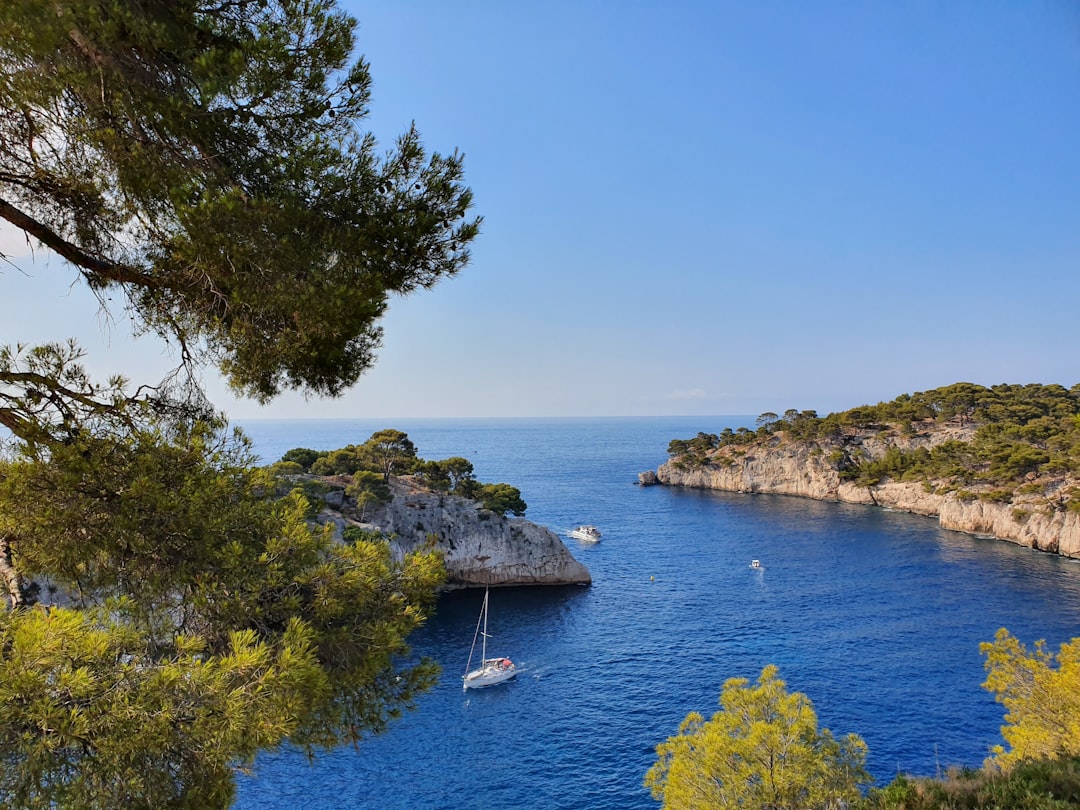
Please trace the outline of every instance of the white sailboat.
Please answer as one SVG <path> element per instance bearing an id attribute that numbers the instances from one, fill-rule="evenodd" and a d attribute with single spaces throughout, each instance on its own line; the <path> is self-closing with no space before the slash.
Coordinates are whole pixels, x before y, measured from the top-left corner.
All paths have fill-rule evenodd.
<path id="1" fill-rule="evenodd" d="M 483 603 L 466 669 L 466 673 L 463 677 L 463 689 L 484 687 L 501 683 L 512 678 L 516 675 L 516 667 L 509 658 L 487 658 L 486 651 L 488 607 L 488 590 L 486 587 Z M 477 638 L 482 638 L 481 665 L 476 669 L 470 669 L 472 659 L 475 649 Z"/>

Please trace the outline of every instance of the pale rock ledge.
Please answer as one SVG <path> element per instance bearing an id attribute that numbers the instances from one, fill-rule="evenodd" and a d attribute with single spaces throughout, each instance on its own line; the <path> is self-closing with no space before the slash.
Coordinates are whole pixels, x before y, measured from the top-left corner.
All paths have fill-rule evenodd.
<path id="1" fill-rule="evenodd" d="M 938 518 L 942 528 L 1009 541 L 1023 546 L 1080 559 L 1080 514 L 1057 508 L 1042 496 L 1014 496 L 1012 501 L 1002 502 L 957 497 L 955 493 L 936 494 L 920 483 L 886 481 L 874 487 L 862 487 L 841 480 L 837 469 L 825 460 L 835 447 L 827 442 L 816 443 L 775 441 L 767 448 L 753 447 L 743 457 L 733 453 L 716 455 L 711 463 L 692 469 L 679 469 L 670 461 L 660 466 L 655 477 L 656 482 L 665 485 L 738 492 L 792 495 L 815 499 L 874 505 Z M 885 449 L 886 443 L 860 436 L 858 443 L 869 457 L 875 457 Z M 893 444 L 909 444 L 894 439 Z M 641 484 L 652 480 L 642 477 Z M 936 436 L 929 443 L 943 438 Z"/>
<path id="2" fill-rule="evenodd" d="M 552 531 L 522 518 L 502 517 L 465 498 L 428 491 L 403 478 L 391 479 L 392 501 L 384 506 L 368 509 L 361 520 L 350 499 L 329 498 L 328 503 L 340 502 L 340 507 L 323 509 L 319 522 L 336 524 L 338 535 L 348 525 L 381 531 L 389 538 L 391 547 L 399 558 L 423 545 L 434 535 L 436 549 L 443 553 L 450 587 L 591 584 L 591 575 L 585 566 L 576 560 L 562 541 Z"/>

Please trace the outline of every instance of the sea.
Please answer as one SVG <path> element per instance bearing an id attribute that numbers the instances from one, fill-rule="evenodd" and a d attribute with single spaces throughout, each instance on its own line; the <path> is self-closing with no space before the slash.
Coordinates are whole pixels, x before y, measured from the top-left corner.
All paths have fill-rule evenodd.
<path id="1" fill-rule="evenodd" d="M 479 590 L 456 591 L 440 596 L 436 613 L 412 639 L 413 655 L 432 658 L 442 666 L 441 681 L 383 735 L 313 757 L 289 747 L 262 755 L 239 781 L 237 809 L 374 808 L 381 810 L 486 807 L 622 810 L 659 807 L 642 782 L 661 744 L 691 711 L 711 717 L 726 679 L 756 679 L 765 665 L 775 664 L 789 689 L 809 696 L 820 723 L 838 736 L 856 732 L 867 743 L 870 773 L 884 786 L 898 773 L 933 776 L 953 766 L 979 767 L 1001 737 L 1004 709 L 981 685 L 986 675 L 979 647 L 1004 626 L 1029 647 L 1041 638 L 1053 649 L 1080 633 L 1080 563 L 995 540 L 940 529 L 937 520 L 873 507 L 802 499 L 637 485 L 637 475 L 664 462 L 669 441 L 753 424 L 753 416 L 562 419 L 252 420 L 241 425 L 266 464 L 295 447 L 329 450 L 361 442 L 384 427 L 404 430 L 424 459 L 468 458 L 480 482 L 513 484 L 528 504 L 527 519 L 552 529 L 592 574 L 592 586 L 494 588 L 490 595 L 489 654 L 512 657 L 521 672 L 514 681 L 480 691 L 461 688 L 483 595 Z M 604 536 L 593 546 L 566 537 L 572 526 L 593 523 Z"/>

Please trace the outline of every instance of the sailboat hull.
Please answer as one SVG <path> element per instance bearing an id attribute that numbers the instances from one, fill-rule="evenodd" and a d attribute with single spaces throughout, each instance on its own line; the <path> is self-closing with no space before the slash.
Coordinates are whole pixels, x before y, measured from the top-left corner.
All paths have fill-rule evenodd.
<path id="1" fill-rule="evenodd" d="M 488 635 L 487 628 L 489 591 L 485 587 L 485 593 L 477 628 L 463 681 L 463 689 L 486 687 L 495 685 L 511 679 L 516 675 L 516 667 L 509 658 L 487 658 L 486 651 Z M 477 669 L 469 670 L 478 637 L 482 639 L 481 665 Z"/>
<path id="2" fill-rule="evenodd" d="M 507 659 L 489 659 L 484 661 L 483 666 L 468 673 L 464 676 L 464 689 L 481 688 L 498 684 L 514 678 L 517 673 L 515 665 Z"/>

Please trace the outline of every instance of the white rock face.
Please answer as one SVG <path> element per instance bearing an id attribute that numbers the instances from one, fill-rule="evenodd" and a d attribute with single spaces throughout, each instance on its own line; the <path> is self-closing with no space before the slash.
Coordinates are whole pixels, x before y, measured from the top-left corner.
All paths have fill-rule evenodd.
<path id="1" fill-rule="evenodd" d="M 340 514 L 324 513 L 323 522 L 333 521 L 341 527 L 355 525 L 378 529 L 390 537 L 391 546 L 400 558 L 434 538 L 436 548 L 444 554 L 449 585 L 461 587 L 479 585 L 591 584 L 591 576 L 586 567 L 575 559 L 556 534 L 523 518 L 506 518 L 484 509 L 476 502 L 459 497 L 424 491 L 400 479 L 392 481 L 393 501 L 385 506 L 367 510 L 361 523 L 352 503 L 347 498 Z"/>
<path id="2" fill-rule="evenodd" d="M 698 469 L 679 470 L 671 461 L 660 466 L 656 474 L 660 484 L 731 491 L 794 495 L 810 498 L 880 506 L 938 518 L 943 528 L 996 538 L 1069 557 L 1080 558 L 1080 514 L 1055 508 L 1039 495 L 1015 495 L 1011 501 L 1001 502 L 957 497 L 954 493 L 936 494 L 920 483 L 886 481 L 874 487 L 863 487 L 841 481 L 838 470 L 827 459 L 840 448 L 864 454 L 867 458 L 880 458 L 891 445 L 907 449 L 919 446 L 932 446 L 948 439 L 964 439 L 974 428 L 954 428 L 911 437 L 854 434 L 834 442 L 789 442 L 775 436 L 767 448 L 746 446 L 722 448 L 711 463 Z M 734 452 L 745 448 L 745 456 Z"/>

